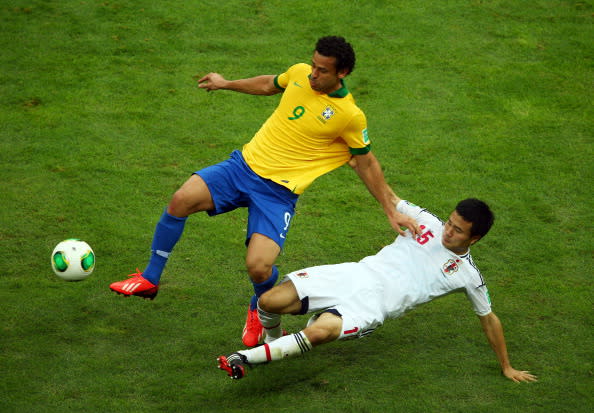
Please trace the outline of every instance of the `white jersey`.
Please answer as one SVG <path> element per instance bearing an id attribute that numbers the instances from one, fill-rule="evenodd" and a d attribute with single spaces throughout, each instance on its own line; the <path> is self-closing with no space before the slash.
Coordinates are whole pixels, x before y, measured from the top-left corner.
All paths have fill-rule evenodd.
<path id="1" fill-rule="evenodd" d="M 360 262 L 314 267 L 287 275 L 294 283 L 301 299 L 307 300 L 310 312 L 334 308 L 343 316 L 343 338 L 353 335 L 360 336 L 382 324 L 386 318 L 396 318 L 417 306 L 438 297 L 455 292 L 464 292 L 471 302 L 476 314 L 482 316 L 491 313 L 491 306 L 487 288 L 481 274 L 474 264 L 469 252 L 460 256 L 445 248 L 441 241 L 444 225 L 441 220 L 426 210 L 402 200 L 397 206 L 398 211 L 416 219 L 421 229 L 421 235 L 414 240 L 410 235 L 398 236 L 394 242 L 381 250 L 375 255 L 364 258 Z"/>

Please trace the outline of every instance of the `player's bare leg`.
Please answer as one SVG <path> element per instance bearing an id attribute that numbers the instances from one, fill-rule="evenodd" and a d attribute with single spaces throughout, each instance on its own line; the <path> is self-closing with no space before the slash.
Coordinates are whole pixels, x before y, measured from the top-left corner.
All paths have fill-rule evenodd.
<path id="1" fill-rule="evenodd" d="M 214 209 L 214 205 L 210 191 L 202 178 L 196 174 L 192 174 L 188 180 L 175 192 L 168 206 L 167 211 L 170 214 L 177 217 L 186 217 L 197 212 L 210 210 Z"/>
<path id="2" fill-rule="evenodd" d="M 301 309 L 301 303 L 293 283 L 289 279 L 276 286 L 262 295 L 258 302 L 258 312 L 260 320 L 264 329 L 264 342 L 268 344 L 286 334 L 281 325 L 281 314 L 297 314 Z"/>

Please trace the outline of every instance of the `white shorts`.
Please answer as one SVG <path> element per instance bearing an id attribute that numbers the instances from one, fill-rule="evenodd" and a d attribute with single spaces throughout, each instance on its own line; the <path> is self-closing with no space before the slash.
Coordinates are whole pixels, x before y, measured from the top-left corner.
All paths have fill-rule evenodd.
<path id="1" fill-rule="evenodd" d="M 330 309 L 338 311 L 342 317 L 343 325 L 342 332 L 338 339 L 359 338 L 371 333 L 378 327 L 383 324 L 384 318 L 381 309 L 381 292 L 375 284 L 373 277 L 366 277 L 364 272 L 369 271 L 367 267 L 360 263 L 342 263 L 342 264 L 311 267 L 288 274 L 286 278 L 290 279 L 295 286 L 300 299 L 309 306 L 303 312 L 323 312 Z"/>

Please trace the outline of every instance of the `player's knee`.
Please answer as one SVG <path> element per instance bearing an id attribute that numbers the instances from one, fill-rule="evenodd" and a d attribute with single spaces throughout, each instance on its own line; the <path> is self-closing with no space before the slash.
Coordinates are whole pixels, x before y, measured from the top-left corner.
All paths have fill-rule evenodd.
<path id="1" fill-rule="evenodd" d="M 180 217 L 184 217 L 190 215 L 189 200 L 187 195 L 182 189 L 178 189 L 173 195 L 171 199 L 167 209 L 168 213 L 174 216 Z"/>
<path id="2" fill-rule="evenodd" d="M 337 339 L 339 335 L 334 330 L 331 326 L 316 326 L 315 324 L 303 330 L 305 334 L 312 345 L 315 346 L 333 341 Z"/>
<path id="3" fill-rule="evenodd" d="M 276 314 L 281 314 L 285 313 L 286 307 L 291 305 L 293 300 L 290 299 L 283 291 L 283 289 L 277 286 L 263 293 L 259 298 L 258 302 L 258 306 L 264 311 Z"/>
<path id="4" fill-rule="evenodd" d="M 267 312 L 275 314 L 299 314 L 302 308 L 302 302 L 299 298 L 297 293 L 291 282 L 288 281 L 276 286 L 262 294 L 259 298 L 258 304 L 261 309 Z"/>
<path id="5" fill-rule="evenodd" d="M 267 280 L 270 276 L 272 272 L 272 265 L 266 264 L 260 260 L 247 258 L 246 261 L 246 266 L 248 274 L 253 282 L 257 283 L 261 283 Z"/>
<path id="6" fill-rule="evenodd" d="M 200 211 L 211 210 L 214 208 L 214 204 L 208 188 L 203 180 L 197 175 L 192 175 L 173 195 L 168 206 L 168 212 L 172 215 L 179 217 L 184 217 Z"/>
<path id="7" fill-rule="evenodd" d="M 259 308 L 267 312 L 274 313 L 278 310 L 274 292 L 273 290 L 269 290 L 261 295 L 258 300 L 258 304 Z"/>
<path id="8" fill-rule="evenodd" d="M 342 318 L 334 313 L 324 312 L 317 317 L 313 323 L 308 325 L 304 330 L 305 333 L 312 345 L 316 345 L 328 343 L 339 338 L 342 330 Z"/>

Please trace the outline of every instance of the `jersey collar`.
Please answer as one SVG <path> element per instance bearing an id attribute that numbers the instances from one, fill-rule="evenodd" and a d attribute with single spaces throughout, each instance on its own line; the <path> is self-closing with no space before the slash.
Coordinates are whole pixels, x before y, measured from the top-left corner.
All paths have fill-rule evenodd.
<path id="1" fill-rule="evenodd" d="M 330 97 L 341 98 L 343 98 L 347 96 L 349 92 L 343 79 L 340 79 L 341 84 L 341 88 L 327 95 Z"/>
<path id="2" fill-rule="evenodd" d="M 341 87 L 335 91 L 328 94 L 327 96 L 337 98 L 342 98 L 346 97 L 349 93 L 349 92 L 343 79 L 340 79 Z M 311 74 L 307 76 L 310 78 Z"/>

